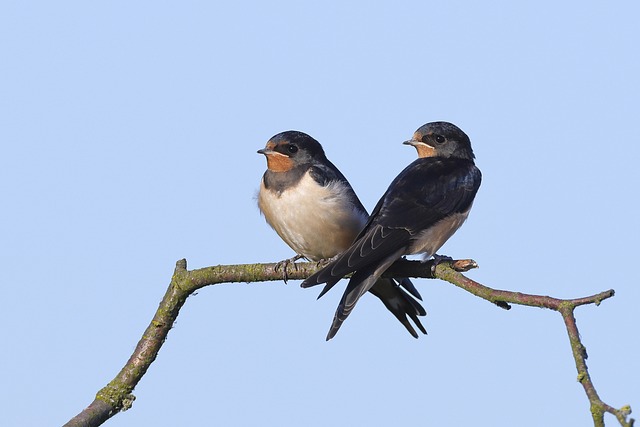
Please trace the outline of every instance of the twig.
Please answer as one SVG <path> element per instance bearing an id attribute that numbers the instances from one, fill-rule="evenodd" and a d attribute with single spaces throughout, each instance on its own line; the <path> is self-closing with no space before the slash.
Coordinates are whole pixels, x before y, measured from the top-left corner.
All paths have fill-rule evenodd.
<path id="1" fill-rule="evenodd" d="M 575 308 L 582 305 L 591 304 L 599 305 L 603 301 L 614 296 L 614 290 L 612 289 L 587 297 L 572 299 L 559 299 L 547 296 L 532 295 L 489 288 L 466 277 L 445 264 L 439 264 L 436 269 L 436 276 L 488 301 L 492 302 L 505 309 L 509 309 L 511 304 L 547 308 L 559 312 L 563 318 L 567 331 L 578 374 L 578 380 L 583 386 L 591 405 L 591 411 L 595 427 L 604 427 L 604 414 L 608 412 L 614 415 L 622 427 L 632 427 L 635 419 L 627 419 L 631 412 L 631 408 L 628 404 L 620 409 L 614 408 L 602 401 L 598 395 L 589 375 L 586 362 L 587 352 L 581 341 L 574 313 Z"/>
<path id="2" fill-rule="evenodd" d="M 275 271 L 276 263 L 266 264 L 222 265 L 188 271 L 185 259 L 178 261 L 170 284 L 153 318 L 128 361 L 115 378 L 97 394 L 95 400 L 85 409 L 67 423 L 64 427 L 88 427 L 99 426 L 117 413 L 130 408 L 135 398 L 131 393 L 155 359 L 182 307 L 190 295 L 202 287 L 221 283 L 240 282 L 258 282 L 282 280 L 282 272 Z M 632 409 L 628 406 L 616 410 L 600 400 L 592 383 L 586 365 L 586 351 L 580 340 L 573 312 L 576 307 L 585 304 L 597 304 L 615 294 L 612 290 L 588 297 L 569 300 L 491 289 L 466 277 L 460 273 L 478 267 L 474 260 L 459 260 L 440 263 L 433 274 L 431 270 L 432 263 L 401 260 L 391 266 L 383 276 L 399 277 L 440 278 L 508 310 L 510 304 L 515 304 L 547 308 L 558 311 L 565 321 L 578 372 L 578 379 L 582 384 L 589 399 L 595 427 L 604 426 L 604 413 L 609 412 L 615 416 L 623 427 L 633 427 L 634 419 L 626 420 Z M 288 279 L 305 279 L 318 269 L 316 263 L 297 263 L 287 270 Z"/>

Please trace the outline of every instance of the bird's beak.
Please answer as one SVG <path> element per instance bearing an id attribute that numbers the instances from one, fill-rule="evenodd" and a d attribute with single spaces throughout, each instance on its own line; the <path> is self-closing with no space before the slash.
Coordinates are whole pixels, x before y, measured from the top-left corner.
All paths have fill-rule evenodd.
<path id="1" fill-rule="evenodd" d="M 434 147 L 419 140 L 412 139 L 403 142 L 403 144 L 412 146 L 417 149 L 417 153 L 419 158 L 430 157 L 435 156 L 436 152 Z"/>
<path id="2" fill-rule="evenodd" d="M 257 151 L 257 153 L 262 154 L 263 154 L 269 158 L 270 156 L 281 157 L 289 158 L 290 156 L 287 155 L 271 149 L 267 147 L 264 148 Z"/>
<path id="3" fill-rule="evenodd" d="M 419 146 L 424 146 L 430 149 L 434 149 L 434 147 L 423 142 L 418 140 L 413 139 L 405 141 L 401 144 L 413 146 L 417 148 Z"/>

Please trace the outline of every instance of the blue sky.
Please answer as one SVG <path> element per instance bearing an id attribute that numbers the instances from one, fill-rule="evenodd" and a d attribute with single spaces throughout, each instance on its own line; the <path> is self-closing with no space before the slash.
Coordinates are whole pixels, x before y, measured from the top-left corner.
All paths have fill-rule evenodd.
<path id="1" fill-rule="evenodd" d="M 627 404 L 640 411 L 640 336 L 636 314 L 640 293 L 633 269 L 638 257 L 639 118 L 640 74 L 638 7 L 634 2 L 441 2 L 369 3 L 236 2 L 232 5 L 203 2 L 4 2 L 0 7 L 0 142 L 0 193 L 5 204 L 0 214 L 4 334 L 0 365 L 1 425 L 61 425 L 83 408 L 122 367 L 151 318 L 169 282 L 176 260 L 185 257 L 192 269 L 211 265 L 279 261 L 293 254 L 260 217 L 254 197 L 266 164 L 256 151 L 277 132 L 296 128 L 316 137 L 370 210 L 396 174 L 415 158 L 415 150 L 400 144 L 425 122 L 444 119 L 460 126 L 471 138 L 484 181 L 468 221 L 440 252 L 458 258 L 474 258 L 481 266 L 467 275 L 491 287 L 570 298 L 614 288 L 617 296 L 598 307 L 581 307 L 576 313 L 594 382 L 603 400 L 617 407 Z M 489 426 L 590 425 L 588 402 L 579 384 L 564 327 L 558 313 L 518 306 L 507 312 L 440 281 L 416 280 L 429 315 L 423 321 L 430 334 L 415 341 L 374 298 L 364 298 L 333 341 L 323 341 L 344 285 L 317 301 L 317 289 L 302 290 L 298 282 L 220 285 L 204 289 L 187 301 L 158 358 L 136 389 L 134 408 L 109 420 L 111 426 L 172 425 L 472 425 Z"/>

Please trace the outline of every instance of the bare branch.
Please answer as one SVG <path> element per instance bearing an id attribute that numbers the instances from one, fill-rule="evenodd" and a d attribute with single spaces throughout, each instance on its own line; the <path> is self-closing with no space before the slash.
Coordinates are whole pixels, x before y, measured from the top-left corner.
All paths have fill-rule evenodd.
<path id="1" fill-rule="evenodd" d="M 596 427 L 604 426 L 604 414 L 608 412 L 614 415 L 622 427 L 633 427 L 634 419 L 626 420 L 632 411 L 629 405 L 625 406 L 620 409 L 616 409 L 605 403 L 600 399 L 591 380 L 586 364 L 587 352 L 581 341 L 574 314 L 575 308 L 582 305 L 591 304 L 599 305 L 603 301 L 614 296 L 615 293 L 613 289 L 596 294 L 591 296 L 573 299 L 559 299 L 547 296 L 531 295 L 508 291 L 491 289 L 464 276 L 446 265 L 438 265 L 436 272 L 436 276 L 488 301 L 493 302 L 502 307 L 510 308 L 508 304 L 514 304 L 551 309 L 560 313 L 565 323 L 578 373 L 578 380 L 583 386 L 591 405 L 591 413 Z"/>
<path id="2" fill-rule="evenodd" d="M 97 394 L 95 400 L 85 409 L 67 423 L 64 427 L 91 427 L 100 425 L 117 413 L 130 408 L 135 398 L 131 393 L 156 357 L 180 311 L 189 296 L 200 288 L 221 283 L 278 281 L 283 279 L 283 272 L 276 271 L 276 263 L 266 264 L 222 265 L 188 271 L 185 259 L 178 261 L 170 284 L 153 318 L 128 361 L 115 378 Z M 397 277 L 440 278 L 507 310 L 513 304 L 546 308 L 559 312 L 563 317 L 568 334 L 578 373 L 578 380 L 583 386 L 591 405 L 591 411 L 595 427 L 604 426 L 604 413 L 612 413 L 623 427 L 633 427 L 634 419 L 627 420 L 631 412 L 629 405 L 617 410 L 601 401 L 589 376 L 586 363 L 587 353 L 580 339 L 574 314 L 575 307 L 587 304 L 598 304 L 614 295 L 614 291 L 610 290 L 591 296 L 568 300 L 501 290 L 491 289 L 460 274 L 478 266 L 474 260 L 460 260 L 439 263 L 432 273 L 433 262 L 399 260 L 388 269 L 384 276 Z M 318 269 L 317 263 L 298 263 L 289 265 L 285 272 L 287 279 L 305 279 Z"/>

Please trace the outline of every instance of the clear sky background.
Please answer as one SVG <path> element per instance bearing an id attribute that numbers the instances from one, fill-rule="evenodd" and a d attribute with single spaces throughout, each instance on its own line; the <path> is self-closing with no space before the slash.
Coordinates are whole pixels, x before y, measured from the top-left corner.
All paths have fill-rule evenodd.
<path id="1" fill-rule="evenodd" d="M 470 136 L 484 179 L 468 222 L 439 252 L 458 258 L 474 258 L 482 267 L 467 275 L 492 287 L 569 298 L 614 288 L 617 295 L 600 306 L 579 307 L 576 313 L 594 382 L 604 401 L 617 407 L 628 404 L 640 412 L 638 241 L 640 54 L 640 8 L 633 1 L 441 2 L 227 2 L 3 2 L 0 6 L 0 197 L 0 245 L 3 327 L 0 357 L 0 426 L 59 426 L 85 407 L 125 363 L 164 295 L 177 259 L 185 257 L 189 267 L 277 261 L 294 255 L 261 218 L 254 199 L 266 162 L 256 151 L 275 133 L 295 128 L 316 137 L 370 210 L 395 176 L 416 156 L 414 148 L 401 145 L 422 124 L 439 119 L 454 122 Z M 375 298 L 364 298 L 333 341 L 324 340 L 345 282 L 317 302 L 318 289 L 302 290 L 298 281 L 223 285 L 206 288 L 187 301 L 159 356 L 135 391 L 134 408 L 107 421 L 109 426 L 174 425 L 277 426 L 415 425 L 540 426 L 591 425 L 588 401 L 579 383 L 561 317 L 552 311 L 517 306 L 507 312 L 441 281 L 416 279 L 429 315 L 423 321 L 430 334 L 415 341 Z"/>

